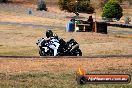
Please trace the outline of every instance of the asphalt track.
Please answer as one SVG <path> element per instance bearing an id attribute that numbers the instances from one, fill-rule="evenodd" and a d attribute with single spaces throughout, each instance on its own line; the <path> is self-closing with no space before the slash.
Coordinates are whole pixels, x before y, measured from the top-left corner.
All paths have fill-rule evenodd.
<path id="1" fill-rule="evenodd" d="M 12 58 L 21 58 L 19 59 L 24 58 L 28 58 L 26 59 L 30 58 L 28 59 L 33 58 L 38 58 L 39 59 L 52 58 L 50 59 L 55 58 L 53 59 L 57 58 L 55 59 L 60 58 L 114 58 L 115 57 L 120 58 L 124 57 L 125 58 L 132 58 L 132 55 L 96 55 L 92 56 L 0 56 L 0 58 L 6 58 L 4 59 L 8 58 L 6 59 L 10 58 L 14 59 Z"/>
<path id="2" fill-rule="evenodd" d="M 42 27 L 42 28 L 51 29 L 59 28 L 60 29 L 65 29 L 65 27 L 57 26 L 51 26 L 43 25 L 39 25 L 27 23 L 23 23 L 11 22 L 0 22 L 0 24 L 5 24 L 3 25 L 10 24 L 14 25 L 27 26 L 31 26 L 35 28 Z"/>

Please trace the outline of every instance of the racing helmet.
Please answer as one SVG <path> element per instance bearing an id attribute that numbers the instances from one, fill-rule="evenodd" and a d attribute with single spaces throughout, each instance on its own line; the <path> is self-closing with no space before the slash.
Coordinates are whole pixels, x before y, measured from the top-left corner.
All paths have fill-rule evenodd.
<path id="1" fill-rule="evenodd" d="M 46 36 L 47 38 L 52 37 L 53 37 L 53 32 L 51 30 L 47 30 L 46 32 Z"/>

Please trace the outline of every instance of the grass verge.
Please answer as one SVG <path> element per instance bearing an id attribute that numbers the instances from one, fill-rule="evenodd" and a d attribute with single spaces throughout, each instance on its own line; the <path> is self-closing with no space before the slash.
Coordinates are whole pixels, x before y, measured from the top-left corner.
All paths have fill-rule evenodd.
<path id="1" fill-rule="evenodd" d="M 99 59 L 89 59 L 91 58 L 83 59 L 67 59 L 61 58 L 63 59 L 0 59 L 1 66 L 0 69 L 0 88 L 131 88 L 132 86 L 132 82 L 128 84 L 94 84 L 78 85 L 76 81 L 76 74 L 78 69 L 78 65 L 82 65 L 83 67 L 87 69 L 87 73 L 90 74 L 128 74 L 132 75 L 132 61 L 130 57 L 130 59 L 124 58 L 117 58 Z"/>
<path id="2" fill-rule="evenodd" d="M 71 72 L 56 73 L 44 72 L 36 72 L 34 73 L 26 73 L 9 75 L 3 74 L 1 72 L 0 77 L 1 81 L 0 83 L 0 87 L 3 88 L 131 88 L 132 86 L 131 82 L 130 84 L 93 84 L 79 85 L 77 84 L 75 78 L 76 80 L 76 76 L 75 73 Z"/>

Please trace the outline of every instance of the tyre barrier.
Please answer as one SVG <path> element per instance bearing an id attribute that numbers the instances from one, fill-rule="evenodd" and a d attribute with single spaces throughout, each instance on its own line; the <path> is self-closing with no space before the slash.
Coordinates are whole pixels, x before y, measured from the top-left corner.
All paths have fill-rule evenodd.
<path id="1" fill-rule="evenodd" d="M 107 23 L 108 26 L 111 26 L 124 28 L 132 28 L 132 24 L 117 24 Z"/>

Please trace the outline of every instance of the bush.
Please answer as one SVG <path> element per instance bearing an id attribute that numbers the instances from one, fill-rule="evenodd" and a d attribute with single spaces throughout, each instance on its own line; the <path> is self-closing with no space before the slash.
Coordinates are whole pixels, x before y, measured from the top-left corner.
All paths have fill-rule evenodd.
<path id="1" fill-rule="evenodd" d="M 46 4 L 44 0 L 40 0 L 38 3 L 38 6 L 37 10 L 43 10 L 47 11 Z"/>
<path id="2" fill-rule="evenodd" d="M 121 7 L 117 2 L 113 1 L 108 1 L 110 2 L 106 3 L 103 9 L 102 17 L 109 18 L 116 18 L 118 21 L 123 15 L 122 11 L 123 13 L 123 11 Z"/>
<path id="3" fill-rule="evenodd" d="M 58 4 L 59 4 L 60 9 L 68 12 L 77 12 L 75 11 L 82 13 L 93 13 L 94 12 L 94 8 L 90 5 L 90 1 L 88 0 L 79 0 L 77 3 L 76 0 L 59 0 Z"/>

